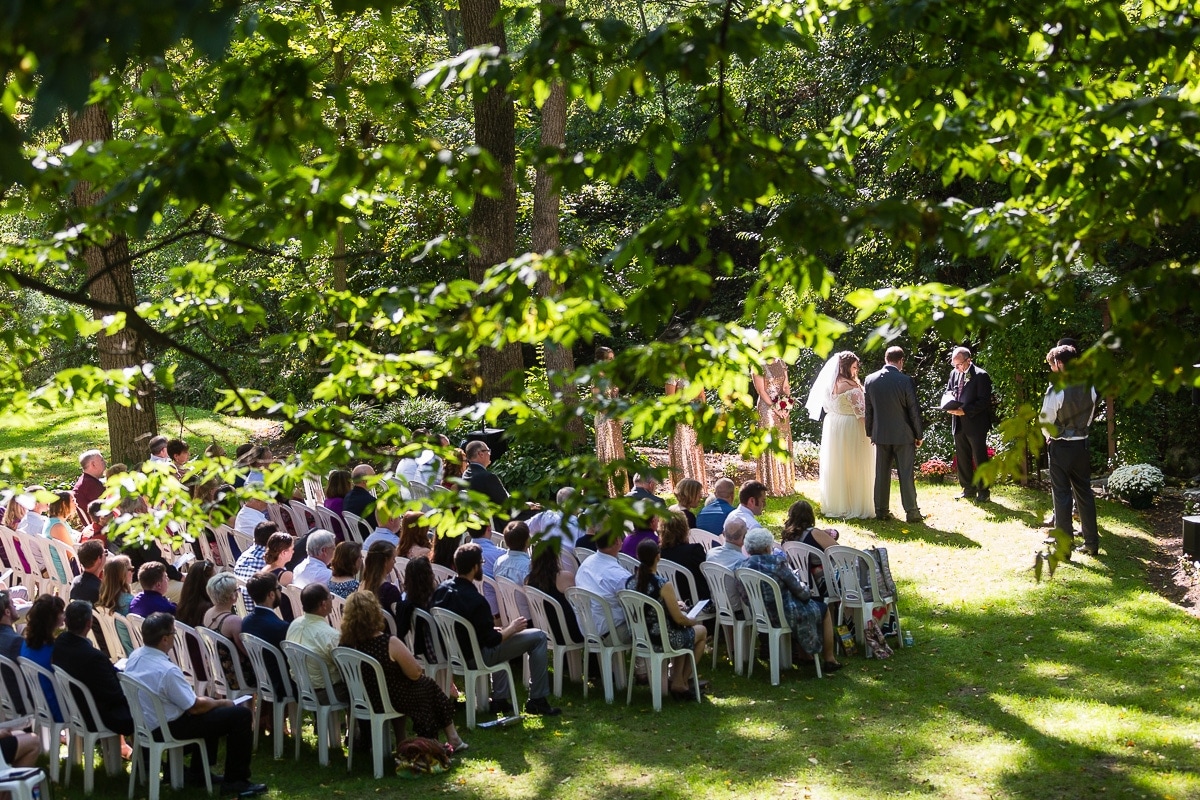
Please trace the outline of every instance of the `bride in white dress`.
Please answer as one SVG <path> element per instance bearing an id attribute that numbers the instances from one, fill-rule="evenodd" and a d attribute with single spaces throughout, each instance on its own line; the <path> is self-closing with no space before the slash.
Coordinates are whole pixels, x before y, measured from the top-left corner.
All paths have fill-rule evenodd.
<path id="1" fill-rule="evenodd" d="M 829 518 L 869 518 L 874 516 L 875 450 L 865 431 L 865 394 L 859 375 L 860 361 L 852 351 L 835 353 L 825 365 L 812 388 L 806 406 L 812 419 L 820 419 L 821 411 L 825 412 L 819 462 L 819 498 L 822 516 Z"/>

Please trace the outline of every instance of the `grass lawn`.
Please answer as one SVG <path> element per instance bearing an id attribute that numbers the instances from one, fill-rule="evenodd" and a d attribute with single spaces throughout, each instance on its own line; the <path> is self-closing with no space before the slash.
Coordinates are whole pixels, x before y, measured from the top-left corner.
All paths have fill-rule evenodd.
<path id="1" fill-rule="evenodd" d="M 93 448 L 101 449 L 108 456 L 109 449 L 103 401 L 91 401 L 75 409 L 27 414 L 5 413 L 0 419 L 0 457 L 25 457 L 26 478 L 52 488 L 63 482 L 74 483 L 79 474 L 78 454 Z M 184 438 L 197 456 L 214 441 L 230 452 L 264 427 L 260 421 L 229 418 L 201 409 L 160 404 L 158 408 L 159 427 L 164 436 Z"/>
<path id="2" fill-rule="evenodd" d="M 810 668 L 792 669 L 774 689 L 764 663 L 749 678 L 736 676 L 726 662 L 714 670 L 706 657 L 700 673 L 713 682 L 713 693 L 699 706 L 666 700 L 662 714 L 651 712 L 649 689 L 636 688 L 631 708 L 567 685 L 562 717 L 491 731 L 461 729 L 472 749 L 448 775 L 372 781 L 368 758 L 360 758 L 349 776 L 340 755 L 324 770 L 317 765 L 310 731 L 301 762 L 273 761 L 266 740 L 254 760 L 254 778 L 271 784 L 270 797 L 425 797 L 594 799 L 839 798 L 1172 798 L 1200 798 L 1200 706 L 1196 694 L 1200 663 L 1200 627 L 1195 619 L 1149 590 L 1144 571 L 1153 543 L 1135 511 L 1100 501 L 1101 557 L 1081 557 L 1038 586 L 1031 575 L 1032 555 L 1043 535 L 1031 527 L 1049 507 L 1047 496 L 1015 487 L 1000 487 L 988 508 L 953 501 L 958 487 L 920 485 L 918 490 L 927 525 L 888 523 L 837 524 L 847 545 L 887 545 L 900 590 L 903 625 L 914 633 L 915 646 L 884 662 L 853 657 L 844 671 L 818 681 Z M 95 796 L 108 800 L 125 797 L 127 776 L 109 778 L 100 772 Z M 771 500 L 767 517 L 777 528 L 788 501 Z M 81 796 L 77 781 L 63 796 Z M 800 486 L 811 497 L 815 484 Z"/>

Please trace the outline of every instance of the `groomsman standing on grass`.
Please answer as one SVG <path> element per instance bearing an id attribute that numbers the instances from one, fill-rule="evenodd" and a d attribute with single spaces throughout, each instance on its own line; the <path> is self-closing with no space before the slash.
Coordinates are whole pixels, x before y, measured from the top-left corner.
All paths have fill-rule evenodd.
<path id="1" fill-rule="evenodd" d="M 1098 554 L 1099 544 L 1095 504 L 1090 481 L 1090 453 L 1088 445 L 1089 428 L 1095 411 L 1097 396 L 1095 388 L 1085 384 L 1074 384 L 1056 388 L 1053 384 L 1047 389 L 1041 412 L 1041 422 L 1054 425 L 1053 435 L 1046 434 L 1056 528 L 1072 535 L 1072 499 L 1079 512 L 1083 541 L 1075 550 L 1094 556 Z M 1077 355 L 1076 348 L 1058 345 L 1047 353 L 1046 360 L 1053 372 L 1060 373 Z"/>
<path id="2" fill-rule="evenodd" d="M 876 468 L 874 501 L 876 518 L 882 520 L 895 519 L 889 510 L 892 463 L 895 463 L 899 477 L 901 498 L 908 523 L 919 523 L 924 519 L 917 504 L 914 474 L 915 449 L 922 444 L 923 426 L 913 379 L 902 372 L 906 355 L 901 347 L 893 346 L 885 351 L 885 367 L 866 378 L 865 385 L 865 424 L 868 435 L 876 447 Z"/>

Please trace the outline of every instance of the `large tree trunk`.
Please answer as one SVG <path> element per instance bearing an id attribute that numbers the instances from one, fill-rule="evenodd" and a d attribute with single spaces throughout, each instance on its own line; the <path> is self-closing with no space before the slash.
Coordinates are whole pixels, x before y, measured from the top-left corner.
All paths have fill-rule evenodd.
<path id="1" fill-rule="evenodd" d="M 149 379 L 137 380 L 135 402 L 128 407 L 109 399 L 106 404 L 111 461 L 139 466 L 148 456 L 148 441 L 157 431 L 154 384 Z M 119 233 L 104 244 L 94 244 L 84 249 L 83 256 L 90 285 L 89 296 L 97 302 L 123 306 L 133 315 L 137 300 L 127 238 Z M 139 333 L 127 327 L 112 335 L 99 333 L 97 343 L 99 366 L 106 370 L 140 369 L 146 362 L 145 343 Z M 113 134 L 108 112 L 101 105 L 91 105 L 70 117 L 69 134 L 73 141 L 93 142 L 110 140 Z M 101 199 L 103 192 L 95 190 L 86 182 L 80 182 L 72 191 L 71 200 L 76 207 L 94 206 Z M 111 312 L 95 309 L 95 317 L 100 318 Z"/>
<path id="2" fill-rule="evenodd" d="M 532 249 L 539 254 L 560 250 L 560 194 L 545 166 L 539 166 L 536 171 L 532 228 Z M 554 81 L 551 92 L 541 110 L 541 145 L 543 149 L 563 150 L 565 144 L 565 131 L 567 104 L 565 89 L 561 81 Z M 552 342 L 545 342 L 544 350 L 550 393 L 560 397 L 569 410 L 578 405 L 578 396 L 572 384 L 565 382 L 563 377 L 573 372 L 575 367 L 572 352 Z M 572 444 L 579 444 L 586 436 L 583 420 L 571 415 L 568 430 Z M 550 297 L 559 293 L 560 287 L 552 283 L 548 274 L 539 273 L 537 287 L 541 296 Z M 546 4 L 561 9 L 565 8 L 565 0 L 551 0 Z M 543 26 L 548 22 L 543 11 Z"/>
<path id="3" fill-rule="evenodd" d="M 515 167 L 515 111 L 512 99 L 502 87 L 493 87 L 488 92 L 475 91 L 473 98 L 475 139 L 478 146 L 489 152 L 501 171 L 500 197 L 490 197 L 476 193 L 469 221 L 469 236 L 478 253 L 472 253 L 467 260 L 471 280 L 481 281 L 488 268 L 512 258 L 515 251 L 516 208 Z M 506 40 L 499 0 L 461 0 L 460 4 L 465 44 L 468 49 L 493 44 L 506 53 Z M 488 399 L 516 386 L 524 367 L 519 344 L 511 344 L 498 351 L 487 349 L 480 354 L 481 398 Z"/>

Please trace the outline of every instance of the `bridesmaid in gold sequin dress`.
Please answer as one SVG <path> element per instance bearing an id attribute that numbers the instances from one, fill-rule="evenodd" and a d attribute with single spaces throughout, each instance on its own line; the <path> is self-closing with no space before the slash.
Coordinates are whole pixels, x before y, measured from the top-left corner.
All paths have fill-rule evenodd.
<path id="1" fill-rule="evenodd" d="M 610 418 L 601 413 L 597 413 L 594 418 L 597 457 L 604 464 L 617 460 L 623 460 L 625 456 L 622 425 L 620 420 Z M 621 472 L 608 480 L 608 492 L 611 497 L 621 496 L 627 491 L 625 474 Z M 601 346 L 596 348 L 595 357 L 597 362 L 610 361 L 615 357 L 611 348 Z M 593 386 L 593 394 L 599 396 L 604 391 L 611 400 L 619 397 L 619 390 L 615 385 L 602 390 L 599 386 Z"/>
<path id="2" fill-rule="evenodd" d="M 691 478 L 700 482 L 703 487 L 707 485 L 706 470 L 704 453 L 694 428 L 685 424 L 678 424 L 669 439 L 670 476 L 673 484 L 685 478 Z M 669 396 L 686 389 L 688 382 L 686 378 L 673 377 L 666 382 L 665 393 Z M 703 403 L 703 389 L 697 386 L 700 390 L 699 400 Z"/>
<path id="3" fill-rule="evenodd" d="M 777 440 L 781 441 L 788 455 L 786 460 L 776 456 L 774 451 L 764 452 L 758 459 L 757 472 L 758 480 L 765 484 L 771 496 L 787 496 L 795 493 L 795 470 L 792 452 L 792 437 L 789 417 L 791 400 L 787 366 L 781 359 L 775 359 L 765 366 L 765 375 L 754 374 L 753 380 L 758 396 L 758 409 L 761 427 L 771 429 Z"/>

